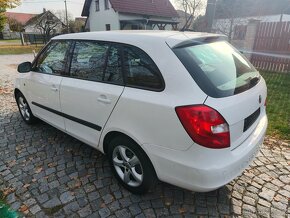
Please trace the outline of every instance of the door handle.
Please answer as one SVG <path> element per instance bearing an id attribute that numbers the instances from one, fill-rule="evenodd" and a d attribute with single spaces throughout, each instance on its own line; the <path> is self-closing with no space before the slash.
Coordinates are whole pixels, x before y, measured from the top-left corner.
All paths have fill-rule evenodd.
<path id="1" fill-rule="evenodd" d="M 111 102 L 111 100 L 106 97 L 107 96 L 102 95 L 98 98 L 97 99 L 98 101 L 103 103 L 106 104 L 110 104 Z"/>
<path id="2" fill-rule="evenodd" d="M 58 88 L 54 85 L 52 85 L 51 90 L 57 92 L 58 90 Z"/>

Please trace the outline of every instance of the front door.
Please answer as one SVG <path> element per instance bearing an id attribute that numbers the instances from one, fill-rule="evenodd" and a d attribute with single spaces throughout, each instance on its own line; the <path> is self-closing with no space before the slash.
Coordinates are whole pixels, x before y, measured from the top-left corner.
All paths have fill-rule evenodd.
<path id="1" fill-rule="evenodd" d="M 70 42 L 60 41 L 53 41 L 43 52 L 38 58 L 34 64 L 32 73 L 30 71 L 30 77 L 27 81 L 28 98 L 34 115 L 57 127 L 61 129 L 65 129 L 64 124 L 64 120 L 61 114 L 61 108 L 59 96 L 60 89 L 60 85 L 62 80 L 62 76 L 65 71 L 66 64 L 67 58 L 67 53 L 70 46 Z"/>
<path id="2" fill-rule="evenodd" d="M 112 111 L 119 99 L 124 89 L 124 84 L 122 71 L 120 50 L 118 46 L 107 43 L 87 41 L 76 41 L 71 63 L 70 77 L 63 78 L 61 83 L 60 100 L 61 98 L 62 111 L 65 117 L 65 123 L 66 131 L 70 134 L 92 146 L 97 147 L 101 133 Z"/>

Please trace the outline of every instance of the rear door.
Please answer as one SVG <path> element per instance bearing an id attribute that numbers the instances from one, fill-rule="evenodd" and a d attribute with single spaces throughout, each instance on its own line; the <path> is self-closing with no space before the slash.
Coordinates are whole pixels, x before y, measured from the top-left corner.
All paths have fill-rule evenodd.
<path id="1" fill-rule="evenodd" d="M 66 131 L 76 137 L 93 146 L 97 146 L 102 130 L 106 123 L 112 111 L 124 89 L 124 84 L 121 63 L 121 55 L 119 46 L 115 44 L 89 41 L 76 41 L 75 44 L 71 62 L 70 72 L 70 76 L 63 79 L 61 85 L 61 89 L 60 96 L 62 111 L 65 117 L 65 123 Z"/>

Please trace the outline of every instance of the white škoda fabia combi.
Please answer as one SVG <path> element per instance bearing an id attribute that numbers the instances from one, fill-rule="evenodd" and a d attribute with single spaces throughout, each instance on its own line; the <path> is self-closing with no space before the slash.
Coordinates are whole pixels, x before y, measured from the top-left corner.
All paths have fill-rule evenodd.
<path id="1" fill-rule="evenodd" d="M 32 124 L 39 118 L 104 153 L 108 156 L 114 174 L 121 184 L 133 193 L 146 193 L 157 178 L 162 181 L 191 190 L 204 192 L 216 189 L 226 184 L 241 174 L 253 159 L 263 141 L 268 123 L 265 108 L 267 91 L 265 82 L 256 69 L 234 48 L 220 35 L 198 33 L 155 31 L 118 31 L 116 32 L 96 32 L 64 35 L 53 38 L 38 55 L 32 63 L 26 62 L 19 65 L 18 70 L 21 73 L 16 81 L 15 96 L 22 118 L 28 124 Z"/>

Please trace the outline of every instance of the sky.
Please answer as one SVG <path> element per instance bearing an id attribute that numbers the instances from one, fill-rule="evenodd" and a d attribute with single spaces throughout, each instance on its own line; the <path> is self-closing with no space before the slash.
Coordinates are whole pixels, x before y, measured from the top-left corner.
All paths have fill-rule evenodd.
<path id="1" fill-rule="evenodd" d="M 22 0 L 20 6 L 16 8 L 7 11 L 17 12 L 26 13 L 32 13 L 38 14 L 43 12 L 43 7 L 47 10 L 54 11 L 65 10 L 65 7 L 64 0 Z M 72 17 L 80 17 L 81 15 L 82 10 L 83 6 L 85 0 L 67 0 L 67 2 L 68 12 L 74 16 Z"/>
<path id="2" fill-rule="evenodd" d="M 43 12 L 43 8 L 46 8 L 46 10 L 55 11 L 64 10 L 65 8 L 64 0 L 21 0 L 22 4 L 18 7 L 11 10 L 6 10 L 8 11 L 26 13 L 32 13 L 38 14 Z M 80 17 L 84 3 L 85 0 L 67 0 L 68 13 L 69 12 L 74 17 Z M 171 0 L 172 3 L 175 0 Z"/>

